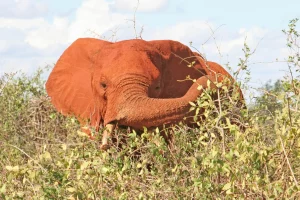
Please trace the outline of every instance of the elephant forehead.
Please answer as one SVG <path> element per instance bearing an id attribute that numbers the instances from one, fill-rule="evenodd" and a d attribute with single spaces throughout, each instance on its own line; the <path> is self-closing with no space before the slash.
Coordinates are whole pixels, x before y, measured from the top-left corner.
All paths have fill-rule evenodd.
<path id="1" fill-rule="evenodd" d="M 138 39 L 133 39 L 129 40 L 125 40 L 117 42 L 111 45 L 112 48 L 124 49 L 141 50 L 154 50 L 153 45 L 149 42 L 144 40 Z"/>
<path id="2" fill-rule="evenodd" d="M 159 54 L 154 54 L 150 52 L 143 51 L 139 51 L 131 50 L 123 51 L 117 50 L 119 51 L 112 51 L 106 56 L 106 59 L 102 60 L 102 64 L 101 73 L 105 74 L 105 75 L 114 77 L 119 76 L 126 74 L 142 74 L 152 79 L 156 79 L 160 74 L 161 63 L 156 63 L 156 58 L 152 58 L 157 56 L 158 58 Z"/>

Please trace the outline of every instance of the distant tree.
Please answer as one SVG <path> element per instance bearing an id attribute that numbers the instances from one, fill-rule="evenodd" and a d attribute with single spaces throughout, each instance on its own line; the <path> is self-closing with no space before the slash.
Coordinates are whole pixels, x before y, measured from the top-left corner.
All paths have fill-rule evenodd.
<path id="1" fill-rule="evenodd" d="M 277 97 L 281 94 L 280 93 L 284 91 L 284 88 L 281 80 L 277 80 L 274 84 L 270 79 L 263 87 L 259 88 L 260 92 L 260 96 L 256 97 L 255 106 L 256 108 L 261 109 L 267 110 L 273 113 L 277 110 L 282 108 L 282 102 L 279 101 Z"/>

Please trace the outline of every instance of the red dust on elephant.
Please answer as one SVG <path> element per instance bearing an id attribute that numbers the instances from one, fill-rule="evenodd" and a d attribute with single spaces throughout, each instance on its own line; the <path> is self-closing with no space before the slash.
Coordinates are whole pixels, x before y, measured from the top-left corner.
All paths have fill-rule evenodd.
<path id="1" fill-rule="evenodd" d="M 66 49 L 57 62 L 46 84 L 46 89 L 56 109 L 64 115 L 75 115 L 83 126 L 88 124 L 97 128 L 101 125 L 106 127 L 102 141 L 102 148 L 107 148 L 107 140 L 116 125 L 128 126 L 137 129 L 153 127 L 177 123 L 188 114 L 190 106 L 189 102 L 196 100 L 203 90 L 196 90 L 200 84 L 206 89 L 208 80 L 219 81 L 224 75 L 232 79 L 230 75 L 218 64 L 204 60 L 199 54 L 193 52 L 186 46 L 178 42 L 170 40 L 162 40 L 146 41 L 138 39 L 120 41 L 115 43 L 91 38 L 83 38 L 77 40 Z M 187 74 L 197 82 L 187 81 L 177 81 L 186 79 Z M 193 63 L 193 67 L 187 67 L 187 63 Z"/>

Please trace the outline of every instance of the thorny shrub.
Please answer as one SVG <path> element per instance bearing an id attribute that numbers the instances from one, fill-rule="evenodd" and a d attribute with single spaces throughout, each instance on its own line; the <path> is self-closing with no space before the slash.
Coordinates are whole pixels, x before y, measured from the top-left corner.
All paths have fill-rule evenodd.
<path id="1" fill-rule="evenodd" d="M 227 88 L 227 84 L 218 84 L 214 95 L 219 97 L 216 101 L 209 95 L 212 91 L 208 88 L 195 102 L 191 102 L 191 108 L 196 114 L 194 118 L 197 128 L 190 128 L 184 125 L 179 125 L 166 130 L 144 131 L 140 134 L 132 130 L 119 129 L 116 134 L 120 139 L 106 152 L 100 151 L 98 142 L 102 134 L 97 134 L 97 139 L 93 141 L 79 131 L 79 123 L 72 117 L 64 117 L 55 111 L 45 92 L 41 69 L 33 77 L 17 74 L 5 74 L 0 79 L 0 198 L 5 199 L 235 199 L 296 199 L 300 197 L 299 187 L 300 173 L 300 110 L 298 104 L 300 96 L 300 77 L 293 73 L 281 80 L 282 90 L 276 92 L 275 98 L 271 91 L 267 91 L 261 98 L 267 98 L 271 95 L 277 106 L 270 111 L 269 101 L 260 101 L 250 108 L 240 107 L 237 87 Z M 296 29 L 297 19 L 290 21 L 288 30 L 284 31 L 291 54 L 287 61 L 288 67 L 299 73 L 300 68 L 299 43 L 299 34 Z M 247 71 L 247 61 L 251 55 L 249 48 L 245 42 L 245 58 L 241 59 L 240 68 Z M 172 145 L 168 145 L 158 132 L 163 131 L 173 136 Z M 238 77 L 239 71 L 233 75 Z"/>

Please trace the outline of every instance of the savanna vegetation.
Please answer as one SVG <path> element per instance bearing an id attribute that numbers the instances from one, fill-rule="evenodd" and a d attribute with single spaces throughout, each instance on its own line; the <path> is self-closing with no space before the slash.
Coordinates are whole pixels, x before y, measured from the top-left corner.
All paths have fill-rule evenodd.
<path id="1" fill-rule="evenodd" d="M 193 129 L 181 124 L 166 131 L 174 136 L 171 150 L 159 133 L 159 128 L 154 133 L 146 130 L 140 133 L 127 129 L 119 129 L 117 134 L 118 140 L 108 151 L 99 151 L 99 144 L 101 133 L 95 133 L 96 140 L 90 140 L 80 129 L 79 124 L 75 118 L 62 116 L 52 106 L 44 88 L 45 81 L 42 77 L 43 69 L 30 76 L 19 73 L 9 73 L 0 77 L 0 199 L 296 199 L 300 198 L 300 110 L 299 106 L 300 96 L 300 42 L 300 36 L 296 26 L 298 19 L 290 21 L 287 29 L 283 31 L 287 38 L 287 45 L 290 50 L 290 54 L 285 63 L 291 73 L 274 84 L 268 83 L 260 88 L 260 93 L 254 102 L 246 108 L 239 108 L 237 91 L 230 92 L 225 84 L 219 84 L 217 94 L 220 98 L 215 103 L 211 98 L 209 89 L 198 98 L 197 102 L 191 103 L 191 108 L 197 115 L 193 118 L 199 127 Z M 240 59 L 239 71 L 233 72 L 235 78 L 239 77 L 241 71 L 246 71 L 247 77 L 238 84 L 247 91 L 250 70 L 247 65 L 252 53 L 246 43 L 243 50 L 246 57 Z M 199 115 L 204 107 L 205 112 Z"/>

